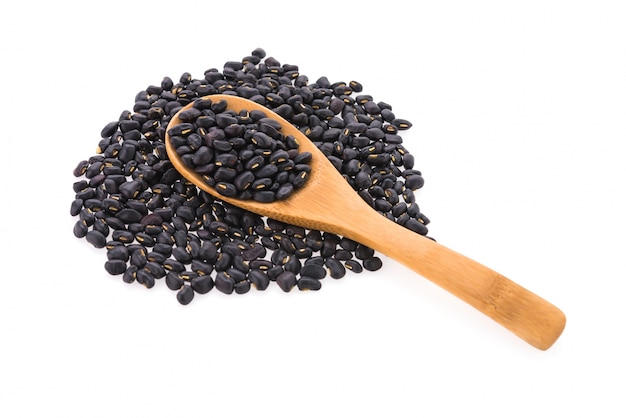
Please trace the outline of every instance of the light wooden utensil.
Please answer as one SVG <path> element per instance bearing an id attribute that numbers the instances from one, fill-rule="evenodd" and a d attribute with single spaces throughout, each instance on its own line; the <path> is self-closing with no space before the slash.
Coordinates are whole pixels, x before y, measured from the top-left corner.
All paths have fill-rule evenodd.
<path id="1" fill-rule="evenodd" d="M 353 189 L 315 145 L 295 127 L 269 109 L 246 99 L 229 95 L 212 95 L 205 98 L 215 102 L 226 100 L 229 110 L 237 111 L 258 109 L 281 123 L 283 135 L 292 135 L 297 139 L 301 151 L 312 152 L 311 173 L 304 186 L 285 200 L 267 203 L 224 197 L 206 184 L 202 176 L 185 166 L 166 136 L 166 144 L 168 155 L 174 166 L 184 177 L 202 189 L 224 201 L 260 215 L 307 228 L 330 232 L 352 239 L 398 261 L 474 307 L 538 349 L 547 350 L 562 333 L 566 320 L 564 315 L 557 307 L 496 272 L 430 239 L 426 238 L 383 217 L 369 206 Z M 176 114 L 168 124 L 170 129 L 181 122 Z"/>

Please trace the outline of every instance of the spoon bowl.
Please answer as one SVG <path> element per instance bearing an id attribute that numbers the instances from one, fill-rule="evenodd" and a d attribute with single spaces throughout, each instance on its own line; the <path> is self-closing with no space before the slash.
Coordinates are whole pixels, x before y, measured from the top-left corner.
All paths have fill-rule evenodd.
<path id="1" fill-rule="evenodd" d="M 165 142 L 169 158 L 176 169 L 187 179 L 206 192 L 228 203 L 257 214 L 302 227 L 334 233 L 354 240 L 394 259 L 458 297 L 497 322 L 536 348 L 544 350 L 550 347 L 562 333 L 566 322 L 564 314 L 552 304 L 496 272 L 430 239 L 416 233 L 380 215 L 359 196 L 319 149 L 304 134 L 283 118 L 264 106 L 241 97 L 229 95 L 211 95 L 200 100 L 225 101 L 228 109 L 236 112 L 259 110 L 280 123 L 282 133 L 296 138 L 301 153 L 307 151 L 312 154 L 310 175 L 305 184 L 286 199 L 267 203 L 224 196 L 206 183 L 202 176 L 185 165 L 173 146 L 168 133 Z M 179 111 L 169 122 L 168 130 L 181 122 L 177 114 L 194 105 L 190 103 Z"/>

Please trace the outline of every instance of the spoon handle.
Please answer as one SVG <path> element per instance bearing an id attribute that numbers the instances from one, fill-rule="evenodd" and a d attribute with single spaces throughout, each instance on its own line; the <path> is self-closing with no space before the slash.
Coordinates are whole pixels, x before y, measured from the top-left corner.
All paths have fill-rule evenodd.
<path id="1" fill-rule="evenodd" d="M 390 221 L 376 213 L 366 212 L 352 212 L 351 217 L 351 231 L 343 231 L 343 234 L 398 261 L 464 301 L 488 316 L 536 348 L 546 350 L 557 340 L 564 328 L 566 320 L 564 314 L 552 304 L 498 273 L 463 255 Z"/>

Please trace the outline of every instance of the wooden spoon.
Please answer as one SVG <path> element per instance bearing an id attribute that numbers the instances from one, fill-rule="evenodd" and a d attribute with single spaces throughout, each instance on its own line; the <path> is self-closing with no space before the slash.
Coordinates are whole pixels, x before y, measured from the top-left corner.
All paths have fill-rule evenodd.
<path id="1" fill-rule="evenodd" d="M 201 175 L 186 167 L 166 136 L 166 146 L 169 157 L 176 169 L 187 179 L 202 189 L 222 200 L 251 212 L 305 228 L 331 232 L 354 240 L 398 261 L 471 305 L 538 349 L 546 350 L 557 340 L 565 326 L 565 316 L 557 307 L 494 271 L 468 258 L 387 219 L 375 211 L 357 194 L 316 146 L 294 126 L 268 108 L 246 99 L 229 95 L 212 95 L 205 98 L 215 102 L 226 100 L 228 109 L 236 112 L 257 109 L 281 123 L 283 135 L 292 135 L 297 139 L 301 151 L 312 152 L 311 172 L 306 184 L 285 200 L 267 203 L 225 197 L 206 184 Z M 180 123 L 177 113 L 169 123 L 169 129 Z M 182 109 L 191 107 L 191 103 Z"/>

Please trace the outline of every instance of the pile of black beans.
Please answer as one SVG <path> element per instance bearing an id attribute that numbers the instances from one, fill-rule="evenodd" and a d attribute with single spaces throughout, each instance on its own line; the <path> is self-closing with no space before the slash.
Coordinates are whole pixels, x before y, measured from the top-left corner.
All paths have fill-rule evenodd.
<path id="1" fill-rule="evenodd" d="M 299 144 L 292 135 L 283 135 L 280 123 L 258 110 L 235 112 L 227 109 L 227 103 L 223 100 L 213 102 L 210 98 L 194 101 L 190 108 L 178 111 L 179 124 L 168 130 L 171 143 L 185 166 L 202 175 L 202 179 L 219 193 L 224 196 L 267 203 L 287 198 L 297 189 L 304 185 L 311 170 L 309 163 L 312 157 L 310 152 L 299 152 Z"/>
<path id="2" fill-rule="evenodd" d="M 301 290 L 319 290 L 325 277 L 341 278 L 348 272 L 376 271 L 383 263 L 372 249 L 344 237 L 322 231 L 310 230 L 259 216 L 228 204 L 206 193 L 181 176 L 169 160 L 164 143 L 169 120 L 186 105 L 216 93 L 240 96 L 261 104 L 282 116 L 310 138 L 362 198 L 380 214 L 422 235 L 427 235 L 429 221 L 416 204 L 414 191 L 423 186 L 422 174 L 413 167 L 415 158 L 403 147 L 400 132 L 411 127 L 410 121 L 395 117 L 391 106 L 362 93 L 362 85 L 356 81 L 332 83 L 323 76 L 312 82 L 295 65 L 283 64 L 258 47 L 242 60 L 225 62 L 222 71 L 211 67 L 201 79 L 184 72 L 177 81 L 168 77 L 138 92 L 132 110 L 126 110 L 102 129 L 96 155 L 79 162 L 75 168 L 74 198 L 69 212 L 78 218 L 73 229 L 74 236 L 85 239 L 95 247 L 106 249 L 105 270 L 129 283 L 137 282 L 150 289 L 162 278 L 181 304 L 189 304 L 196 294 L 206 294 L 214 288 L 226 294 L 244 294 L 253 286 L 262 291 L 273 281 L 286 293 L 296 287 Z M 294 166 L 307 161 L 296 161 L 292 155 Z"/>

